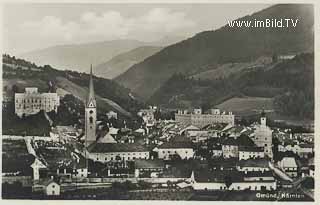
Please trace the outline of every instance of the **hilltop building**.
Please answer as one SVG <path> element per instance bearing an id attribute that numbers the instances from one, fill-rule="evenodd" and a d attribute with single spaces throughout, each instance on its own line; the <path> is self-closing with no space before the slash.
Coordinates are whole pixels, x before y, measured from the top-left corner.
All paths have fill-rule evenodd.
<path id="1" fill-rule="evenodd" d="M 235 117 L 233 113 L 232 115 L 232 112 L 225 113 L 227 112 L 221 112 L 220 109 L 211 109 L 209 113 L 207 114 L 202 113 L 202 109 L 200 108 L 196 108 L 198 109 L 194 109 L 191 113 L 186 110 L 178 110 L 178 113 L 175 113 L 175 120 L 180 123 L 189 124 L 191 124 L 198 127 L 203 127 L 209 124 L 220 123 L 225 123 L 233 125 L 235 124 Z"/>
<path id="2" fill-rule="evenodd" d="M 20 117 L 32 115 L 36 114 L 43 110 L 47 112 L 55 111 L 57 114 L 58 108 L 59 104 L 60 106 L 60 101 L 59 97 L 57 93 L 40 93 L 38 92 L 38 88 L 34 87 L 26 87 L 24 93 L 15 93 L 15 114 L 16 114 Z"/>

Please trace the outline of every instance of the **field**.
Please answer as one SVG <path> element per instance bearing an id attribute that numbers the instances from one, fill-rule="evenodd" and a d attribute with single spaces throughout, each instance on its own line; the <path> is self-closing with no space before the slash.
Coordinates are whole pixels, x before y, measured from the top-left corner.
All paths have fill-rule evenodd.
<path id="1" fill-rule="evenodd" d="M 273 98 L 253 97 L 234 97 L 232 98 L 227 100 L 220 104 L 215 107 L 217 107 L 222 110 L 235 112 L 233 113 L 241 115 L 246 115 L 246 113 L 260 112 L 263 109 L 269 112 L 274 110 L 273 103 Z"/>
<path id="2" fill-rule="evenodd" d="M 213 69 L 211 69 L 207 71 L 201 72 L 192 76 L 196 79 L 207 80 L 213 79 L 226 78 L 230 76 L 231 75 L 239 73 L 243 71 L 264 68 L 262 69 L 267 69 L 275 65 L 271 64 L 271 59 L 267 57 L 262 57 L 257 60 L 253 62 L 249 62 L 243 63 L 244 62 L 232 63 L 228 63 L 222 64 Z M 268 64 L 267 68 L 265 66 Z"/>

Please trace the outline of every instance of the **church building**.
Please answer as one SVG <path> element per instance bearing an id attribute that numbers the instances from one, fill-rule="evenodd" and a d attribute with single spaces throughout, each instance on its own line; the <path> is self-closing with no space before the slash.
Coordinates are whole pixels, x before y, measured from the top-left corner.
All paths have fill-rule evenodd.
<path id="1" fill-rule="evenodd" d="M 97 138 L 96 128 L 97 126 L 96 122 L 97 118 L 97 105 L 95 97 L 93 81 L 92 65 L 91 67 L 90 74 L 89 93 L 85 108 L 85 144 L 87 151 L 86 157 L 94 161 L 99 161 L 104 163 L 109 161 L 120 160 L 149 159 L 149 155 L 150 151 L 143 145 L 138 143 L 132 143 L 128 144 L 118 143 L 109 132 L 103 136 L 98 139 Z"/>

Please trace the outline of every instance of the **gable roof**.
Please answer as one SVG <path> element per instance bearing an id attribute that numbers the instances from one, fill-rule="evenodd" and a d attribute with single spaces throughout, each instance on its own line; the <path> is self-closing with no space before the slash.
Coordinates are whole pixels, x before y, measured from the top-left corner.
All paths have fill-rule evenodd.
<path id="1" fill-rule="evenodd" d="M 297 165 L 296 161 L 294 157 L 284 157 L 281 161 L 282 166 L 285 167 L 297 167 Z"/>
<path id="2" fill-rule="evenodd" d="M 93 143 L 88 147 L 88 151 L 91 153 L 102 153 L 121 152 L 148 152 L 149 150 L 144 146 L 138 143 Z"/>
<path id="3" fill-rule="evenodd" d="M 193 144 L 191 140 L 185 137 L 181 136 L 177 136 L 172 138 L 171 138 L 169 142 L 166 142 L 162 144 L 157 148 L 161 149 L 174 149 L 193 148 Z"/>

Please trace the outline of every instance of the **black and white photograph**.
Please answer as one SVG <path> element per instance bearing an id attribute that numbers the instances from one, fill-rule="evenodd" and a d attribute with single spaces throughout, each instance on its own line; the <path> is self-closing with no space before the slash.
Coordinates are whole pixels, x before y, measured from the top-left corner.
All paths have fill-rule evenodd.
<path id="1" fill-rule="evenodd" d="M 2 16 L 2 103 L 1 142 L 2 154 L 1 199 L 10 202 L 17 200 L 62 200 L 64 204 L 74 200 L 103 200 L 125 200 L 153 202 L 158 201 L 218 201 L 315 202 L 315 129 L 315 54 L 315 3 L 246 3 L 241 1 L 225 3 L 221 0 L 213 2 L 136 3 L 94 2 L 1 2 Z"/>

